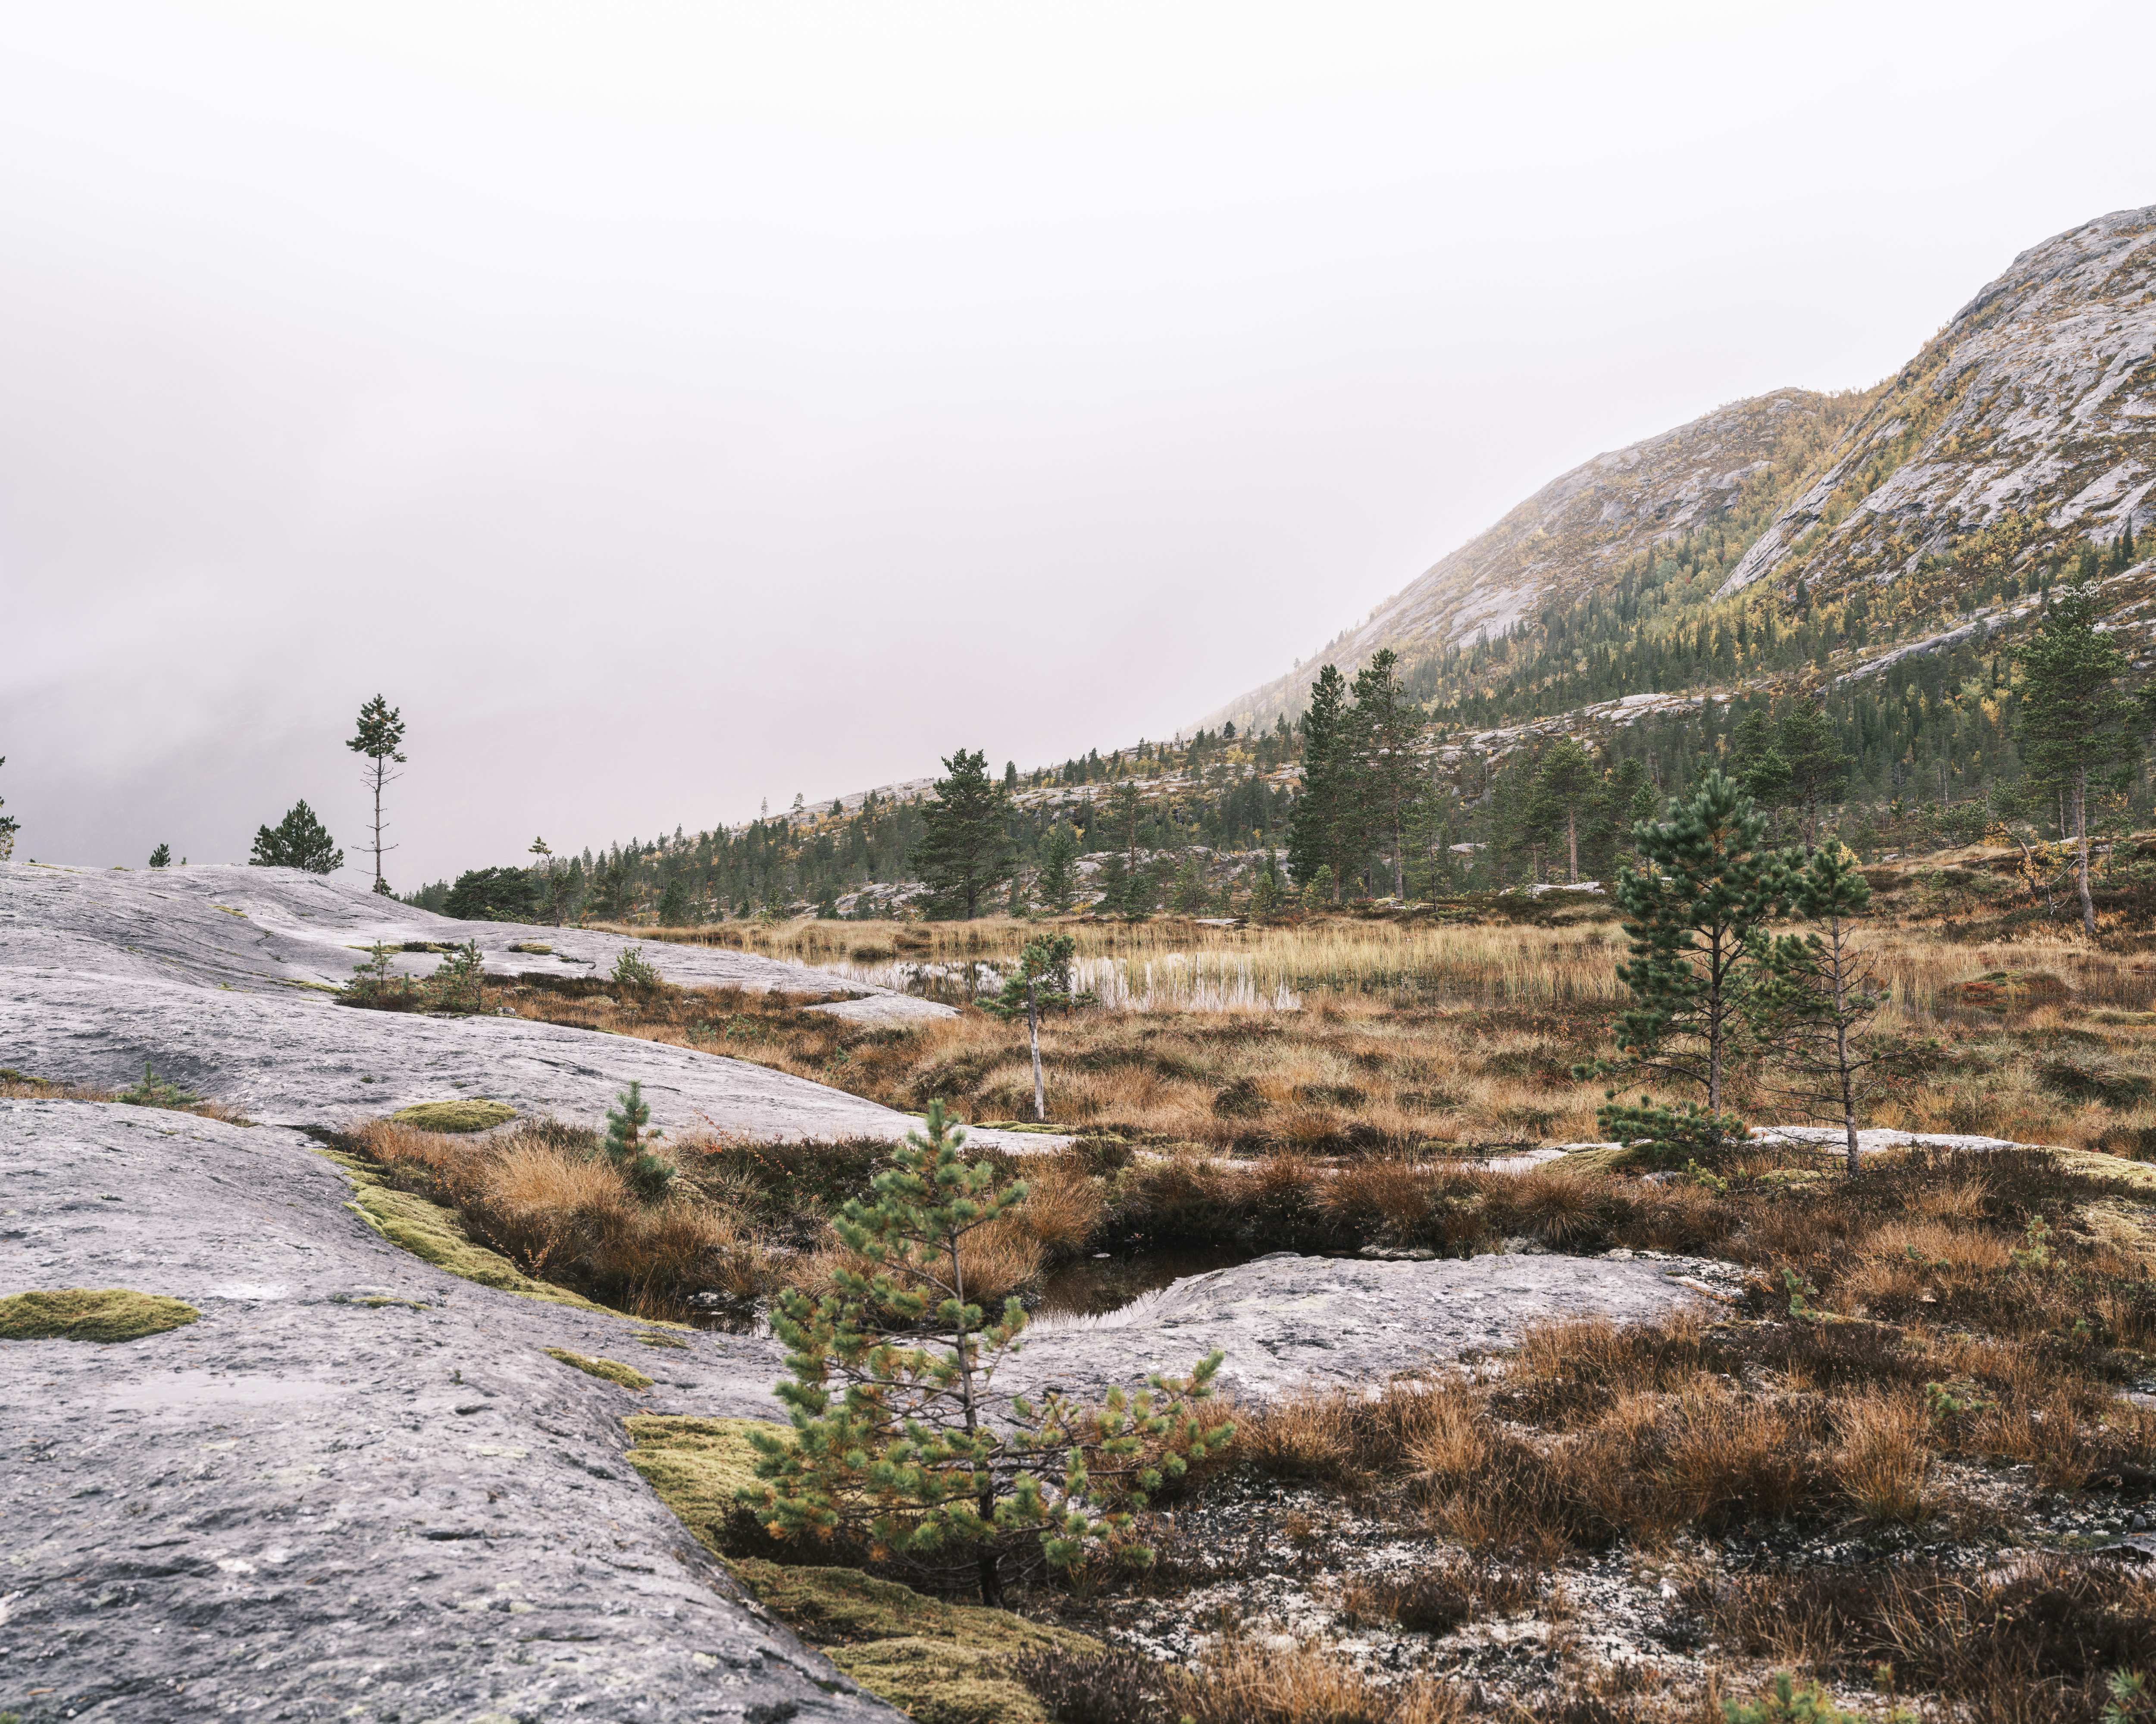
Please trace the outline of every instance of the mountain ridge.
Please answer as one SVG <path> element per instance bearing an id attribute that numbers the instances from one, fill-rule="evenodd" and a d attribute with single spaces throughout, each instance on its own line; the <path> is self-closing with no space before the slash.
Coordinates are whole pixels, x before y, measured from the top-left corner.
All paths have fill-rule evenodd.
<path id="1" fill-rule="evenodd" d="M 1995 575 L 2081 537 L 2106 542 L 2156 506 L 2156 206 L 2109 212 L 2022 250 L 1904 365 L 1871 389 L 1830 394 L 1786 388 L 1726 404 L 1682 425 L 1594 457 L 1560 475 L 1290 672 L 1215 708 L 1200 724 L 1260 724 L 1296 709 L 1324 661 L 1350 672 L 1386 646 L 1409 661 L 1532 623 L 1536 615 L 1607 589 L 1628 560 L 1693 533 L 1740 538 L 1742 552 L 1714 593 L 1722 599 L 1773 575 L 1794 600 L 1869 579 L 1877 584 L 1958 551 Z"/>

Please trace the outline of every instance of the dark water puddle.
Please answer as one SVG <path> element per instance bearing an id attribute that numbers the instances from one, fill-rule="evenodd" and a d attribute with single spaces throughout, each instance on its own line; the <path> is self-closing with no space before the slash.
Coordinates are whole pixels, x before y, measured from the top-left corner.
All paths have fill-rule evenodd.
<path id="1" fill-rule="evenodd" d="M 1264 1253 L 1247 1248 L 1191 1246 L 1093 1257 L 1059 1266 L 1044 1277 L 1038 1303 L 1028 1302 L 1036 1317 L 1051 1319 L 1104 1315 L 1183 1278 L 1235 1266 Z"/>

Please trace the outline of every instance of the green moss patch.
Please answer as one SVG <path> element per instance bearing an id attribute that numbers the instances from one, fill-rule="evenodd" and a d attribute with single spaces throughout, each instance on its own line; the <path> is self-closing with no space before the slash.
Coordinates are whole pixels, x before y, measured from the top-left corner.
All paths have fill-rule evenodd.
<path id="1" fill-rule="evenodd" d="M 454 1211 L 387 1185 L 372 1163 L 341 1151 L 326 1148 L 321 1152 L 344 1170 L 354 1186 L 354 1200 L 346 1206 L 385 1239 L 449 1274 L 473 1283 L 549 1303 L 566 1305 L 611 1317 L 624 1315 L 570 1289 L 527 1275 L 506 1258 L 470 1239 Z M 644 1317 L 631 1320 L 646 1329 L 687 1328 Z"/>
<path id="2" fill-rule="evenodd" d="M 550 955 L 553 954 L 551 944 L 535 943 L 519 943 L 510 945 L 507 949 L 512 952 L 531 955 Z"/>
<path id="3" fill-rule="evenodd" d="M 602 1356 L 585 1356 L 564 1348 L 545 1348 L 547 1356 L 577 1370 L 636 1392 L 649 1387 L 654 1380 L 631 1366 Z"/>
<path id="4" fill-rule="evenodd" d="M 0 1339 L 24 1341 L 56 1339 L 105 1344 L 120 1343 L 167 1331 L 198 1321 L 200 1312 L 181 1300 L 125 1289 L 72 1289 L 51 1291 L 28 1291 L 0 1299 Z"/>
<path id="5" fill-rule="evenodd" d="M 566 1305 L 610 1315 L 618 1315 L 569 1289 L 526 1275 L 506 1258 L 470 1240 L 453 1211 L 383 1184 L 368 1163 L 331 1150 L 324 1152 L 344 1169 L 355 1187 L 355 1200 L 347 1206 L 382 1238 L 449 1274 L 474 1283 L 547 1302 Z"/>
<path id="6" fill-rule="evenodd" d="M 423 1130 L 446 1134 L 462 1134 L 485 1130 L 516 1117 L 517 1110 L 506 1104 L 479 1099 L 457 1099 L 419 1104 L 403 1109 L 391 1116 L 394 1122 Z"/>
<path id="7" fill-rule="evenodd" d="M 1037 1698 L 1007 1670 L 1013 1656 L 1052 1649 L 1098 1656 L 1106 1649 L 1091 1637 L 1041 1625 L 1004 1611 L 946 1603 L 850 1568 L 798 1567 L 737 1557 L 727 1565 L 758 1600 L 861 1685 L 926 1724 L 1034 1724 L 1046 1716 Z M 767 1421 L 639 1415 L 624 1422 L 636 1445 L 627 1457 L 694 1535 L 716 1555 L 738 1489 L 755 1482 L 751 1432 L 783 1429 Z"/>

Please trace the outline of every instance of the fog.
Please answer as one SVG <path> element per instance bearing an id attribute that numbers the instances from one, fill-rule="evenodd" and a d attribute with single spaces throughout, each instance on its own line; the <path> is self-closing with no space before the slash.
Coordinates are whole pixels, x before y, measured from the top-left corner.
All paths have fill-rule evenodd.
<path id="1" fill-rule="evenodd" d="M 934 769 L 957 746 L 1028 766 L 1173 732 L 1304 654 L 1568 466 L 1769 387 L 1864 385 L 1896 367 L 2018 251 L 2096 214 L 2156 199 L 2139 75 L 2156 35 L 2144 5 L 1450 8 L 155 4 L 0 11 L 0 795 L 23 825 L 17 859 L 139 866 L 159 841 L 195 862 L 244 860 L 254 830 L 305 796 L 359 863 L 365 798 L 345 738 L 377 690 L 403 712 L 410 764 L 389 795 L 397 887 L 518 859 L 536 833 L 562 850 L 712 824 Z"/>

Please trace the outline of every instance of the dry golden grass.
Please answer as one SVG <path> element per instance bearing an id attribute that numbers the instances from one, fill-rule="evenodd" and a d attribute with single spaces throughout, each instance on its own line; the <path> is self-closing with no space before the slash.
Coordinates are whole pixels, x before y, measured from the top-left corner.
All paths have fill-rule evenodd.
<path id="1" fill-rule="evenodd" d="M 1390 1681 L 1376 1680 L 1346 1663 L 1308 1646 L 1274 1647 L 1232 1639 L 1216 1648 L 1179 1689 L 1177 1708 L 1196 1724 L 1444 1724 L 1478 1716 L 1471 1694 L 1456 1685 L 1412 1675 Z"/>
<path id="2" fill-rule="evenodd" d="M 607 1161 L 582 1147 L 552 1140 L 543 1128 L 525 1128 L 483 1139 L 446 1136 L 377 1120 L 356 1133 L 360 1150 L 423 1192 L 456 1207 L 469 1233 L 533 1275 L 577 1287 L 641 1310 L 708 1287 L 755 1288 L 765 1279 L 758 1253 L 731 1213 L 684 1189 L 653 1205 L 643 1202 Z"/>

